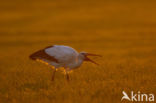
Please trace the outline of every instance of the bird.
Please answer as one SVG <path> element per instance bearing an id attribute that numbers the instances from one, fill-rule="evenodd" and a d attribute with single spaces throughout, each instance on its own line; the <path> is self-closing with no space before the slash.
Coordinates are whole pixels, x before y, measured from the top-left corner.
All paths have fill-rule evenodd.
<path id="1" fill-rule="evenodd" d="M 58 71 L 56 70 L 63 67 L 64 69 L 67 81 L 69 81 L 69 75 L 70 71 L 80 67 L 83 63 L 84 61 L 88 61 L 97 65 L 99 65 L 99 64 L 89 58 L 88 56 L 92 56 L 103 57 L 100 55 L 84 52 L 78 52 L 74 49 L 72 47 L 61 45 L 51 45 L 53 46 L 49 46 L 35 52 L 30 55 L 29 58 L 36 61 L 39 61 L 48 65 L 49 65 L 54 68 L 54 72 L 53 72 L 51 80 L 54 81 L 55 76 L 55 72 Z"/>

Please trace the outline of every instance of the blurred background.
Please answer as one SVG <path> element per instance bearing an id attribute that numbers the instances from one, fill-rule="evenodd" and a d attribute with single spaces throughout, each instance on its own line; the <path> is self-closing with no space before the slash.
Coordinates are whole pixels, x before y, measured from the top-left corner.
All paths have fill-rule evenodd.
<path id="1" fill-rule="evenodd" d="M 156 92 L 156 81 L 155 76 L 156 72 L 155 68 L 156 54 L 156 0 L 78 0 L 4 0 L 6 1 L 0 0 L 0 76 L 0 100 L 3 103 L 14 103 L 18 102 L 33 103 L 35 102 L 40 103 L 56 102 L 75 103 L 85 102 L 96 103 L 101 103 L 105 102 L 114 103 L 120 102 L 122 95 L 122 90 L 126 90 L 130 92 L 132 90 L 141 90 L 145 92 Z M 29 60 L 28 56 L 32 53 L 47 46 L 55 44 L 71 46 L 79 51 L 85 51 L 104 55 L 103 58 L 97 60 L 101 65 L 99 68 L 91 64 L 86 64 L 82 67 L 71 74 L 72 80 L 70 84 L 67 84 L 61 73 L 57 73 L 58 77 L 53 85 L 50 80 L 52 71 L 42 64 L 39 64 Z"/>

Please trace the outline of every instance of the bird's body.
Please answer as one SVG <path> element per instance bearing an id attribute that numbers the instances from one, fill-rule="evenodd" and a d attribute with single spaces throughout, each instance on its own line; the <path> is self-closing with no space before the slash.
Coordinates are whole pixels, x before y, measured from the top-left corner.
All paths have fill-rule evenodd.
<path id="1" fill-rule="evenodd" d="M 58 45 L 52 45 L 54 46 L 50 46 L 40 50 L 36 52 L 29 56 L 33 60 L 41 60 L 49 64 L 50 65 L 54 66 L 55 69 L 62 67 L 65 68 L 66 73 L 67 75 L 69 71 L 73 69 L 75 69 L 79 67 L 80 67 L 84 60 L 85 61 L 90 61 L 96 64 L 98 63 L 96 63 L 87 57 L 89 55 L 95 56 L 99 56 L 100 55 L 91 54 L 83 52 L 78 53 L 76 50 L 68 46 Z M 68 78 L 69 78 L 68 74 L 67 77 Z M 53 78 L 54 80 L 54 75 Z"/>
<path id="2" fill-rule="evenodd" d="M 53 62 L 54 61 L 49 61 L 49 64 L 53 65 L 55 68 L 59 68 L 61 67 L 73 69 L 77 67 L 77 65 L 81 64 L 82 62 L 80 63 L 80 62 L 78 62 L 79 53 L 75 50 L 74 49 L 67 46 L 60 46 L 56 45 L 51 48 L 49 48 L 45 49 L 45 51 L 48 55 L 52 56 L 57 59 L 59 63 Z"/>

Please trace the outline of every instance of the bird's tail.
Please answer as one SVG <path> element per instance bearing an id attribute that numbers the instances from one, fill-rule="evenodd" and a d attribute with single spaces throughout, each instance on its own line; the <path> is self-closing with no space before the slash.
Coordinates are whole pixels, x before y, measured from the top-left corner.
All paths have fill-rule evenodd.
<path id="1" fill-rule="evenodd" d="M 33 60 L 36 60 L 37 59 L 35 55 L 35 53 L 32 54 L 28 57 Z"/>
<path id="2" fill-rule="evenodd" d="M 36 59 L 40 58 L 41 55 L 42 57 L 43 51 L 43 50 L 39 50 L 41 51 L 38 51 L 30 55 L 29 58 L 33 60 L 38 60 Z"/>

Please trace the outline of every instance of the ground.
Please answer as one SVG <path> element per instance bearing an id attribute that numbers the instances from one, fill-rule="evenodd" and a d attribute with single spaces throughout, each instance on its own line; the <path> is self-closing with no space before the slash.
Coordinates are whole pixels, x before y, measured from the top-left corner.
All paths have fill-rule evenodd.
<path id="1" fill-rule="evenodd" d="M 0 17 L 0 91 L 0 99 L 1 103 L 120 103 L 123 90 L 129 93 L 132 91 L 144 93 L 154 93 L 156 96 L 156 80 L 155 76 L 156 72 L 156 15 L 155 0 L 108 0 L 98 1 L 88 0 L 87 1 L 81 0 L 64 0 L 58 1 L 44 0 L 46 1 L 38 0 L 31 1 L 21 0 L 9 0 L 3 1 L 1 0 L 0 7 L 1 16 Z M 79 51 L 85 51 L 102 55 L 102 58 L 91 58 L 99 62 L 100 66 L 85 62 L 79 69 L 73 71 L 70 75 L 71 81 L 67 82 L 62 72 L 58 71 L 54 82 L 51 82 L 51 77 L 53 70 L 46 65 L 33 61 L 28 58 L 32 53 L 47 46 L 54 45 L 54 44 L 63 45 L 67 45 L 72 47 Z M 123 102 L 127 102 L 125 99 Z"/>

